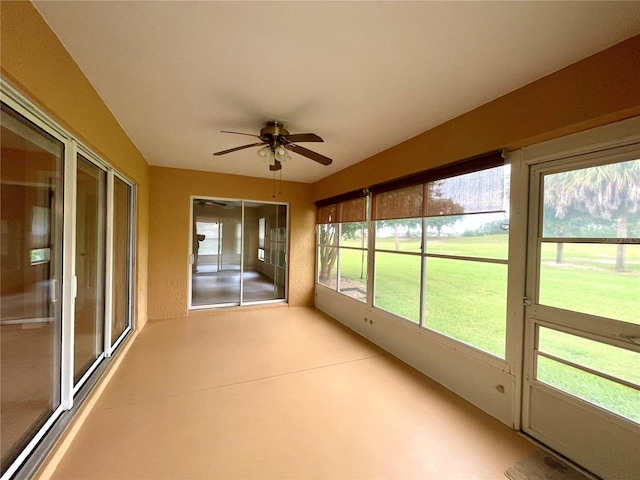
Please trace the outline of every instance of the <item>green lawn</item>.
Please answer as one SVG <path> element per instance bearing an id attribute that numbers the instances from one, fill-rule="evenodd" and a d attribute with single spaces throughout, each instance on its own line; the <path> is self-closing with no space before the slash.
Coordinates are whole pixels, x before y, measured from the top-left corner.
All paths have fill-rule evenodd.
<path id="1" fill-rule="evenodd" d="M 425 326 L 503 358 L 505 351 L 507 265 L 429 257 L 426 264 Z M 544 244 L 542 248 L 540 302 L 548 305 L 640 324 L 640 245 L 626 246 L 626 273 L 614 272 L 615 245 L 565 244 L 563 264 L 555 264 L 556 244 Z M 640 395 L 638 391 L 569 367 L 549 359 L 541 358 L 539 364 L 539 379 L 640 423 Z M 376 290 L 375 305 L 415 322 L 419 320 L 420 284 L 420 256 L 378 252 L 375 256 L 376 272 Z M 553 355 L 640 385 L 640 354 L 582 339 L 546 329 L 542 349 Z M 506 260 L 507 234 L 483 237 L 428 238 L 428 253 Z M 362 256 L 360 251 L 341 249 L 341 277 L 360 282 L 366 290 L 366 276 L 361 278 Z M 420 239 L 400 238 L 400 251 L 420 252 Z M 395 250 L 394 238 L 377 239 L 378 249 Z M 342 244 L 360 247 L 360 240 L 356 239 Z"/>

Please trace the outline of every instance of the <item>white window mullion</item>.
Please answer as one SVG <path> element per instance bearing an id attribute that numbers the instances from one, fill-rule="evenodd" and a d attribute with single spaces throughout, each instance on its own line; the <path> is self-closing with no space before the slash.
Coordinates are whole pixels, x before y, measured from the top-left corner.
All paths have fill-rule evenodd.
<path id="1" fill-rule="evenodd" d="M 337 252 L 336 253 L 337 258 L 336 263 L 336 291 L 340 293 L 341 277 L 341 253 L 340 246 L 341 248 L 342 223 L 336 223 L 337 236 L 336 247 Z"/>
<path id="2" fill-rule="evenodd" d="M 62 347 L 61 370 L 61 406 L 68 411 L 73 405 L 74 357 L 75 300 L 77 293 L 77 278 L 75 274 L 76 222 L 76 189 L 77 167 L 77 143 L 73 139 L 65 145 L 64 180 L 63 247 L 62 309 Z"/>
<path id="3" fill-rule="evenodd" d="M 105 292 L 104 341 L 104 351 L 106 357 L 110 357 L 112 353 L 111 337 L 112 333 L 113 303 L 113 253 L 114 203 L 114 174 L 112 170 L 107 171 L 107 197 L 106 220 L 106 250 L 105 273 Z"/>
<path id="4" fill-rule="evenodd" d="M 426 243 L 427 239 L 426 235 L 427 225 L 427 218 L 423 217 L 421 220 L 421 263 L 420 267 L 421 271 L 420 286 L 420 299 L 419 322 L 419 327 L 425 327 L 425 322 L 424 313 L 426 309 L 426 273 L 427 275 L 426 266 Z"/>
<path id="5" fill-rule="evenodd" d="M 369 207 L 367 210 L 366 220 L 367 234 L 367 304 L 369 308 L 374 308 L 375 282 L 374 278 L 375 276 L 375 252 L 376 244 L 375 246 L 376 232 L 376 222 L 371 217 L 371 202 L 369 202 Z"/>

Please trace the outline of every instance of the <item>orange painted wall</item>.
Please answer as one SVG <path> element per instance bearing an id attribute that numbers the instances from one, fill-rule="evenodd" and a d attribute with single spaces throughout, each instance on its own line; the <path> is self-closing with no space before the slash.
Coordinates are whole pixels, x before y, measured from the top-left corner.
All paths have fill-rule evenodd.
<path id="1" fill-rule="evenodd" d="M 640 115 L 640 34 L 512 92 L 317 182 L 313 186 L 314 199 L 318 200 L 404 176 L 501 148 L 514 149 L 627 118 Z M 505 64 L 504 68 L 507 75 L 509 66 Z"/>
<path id="2" fill-rule="evenodd" d="M 149 165 L 129 138 L 61 43 L 31 3 L 22 1 L 1 1 L 0 6 L 0 68 L 2 76 L 112 165 L 137 184 L 136 277 L 136 325 L 139 329 L 145 324 L 147 317 L 147 259 L 149 208 Z"/>
<path id="3" fill-rule="evenodd" d="M 312 305 L 314 288 L 315 208 L 311 196 L 310 185 L 293 182 L 282 182 L 281 190 L 282 194 L 272 199 L 274 180 L 163 167 L 151 167 L 151 187 L 150 202 L 152 213 L 150 220 L 148 314 L 150 319 L 163 319 L 187 316 L 189 292 L 188 286 L 190 266 L 189 262 L 190 196 L 214 197 L 288 203 L 290 220 L 289 255 L 289 306 Z"/>

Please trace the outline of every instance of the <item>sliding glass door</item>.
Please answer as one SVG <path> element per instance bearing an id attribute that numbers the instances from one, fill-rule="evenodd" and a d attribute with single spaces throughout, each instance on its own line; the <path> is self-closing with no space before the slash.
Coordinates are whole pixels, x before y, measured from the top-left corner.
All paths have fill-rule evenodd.
<path id="1" fill-rule="evenodd" d="M 286 300 L 287 221 L 287 206 L 282 204 L 208 198 L 193 198 L 192 203 L 191 308 L 202 308 L 240 305 Z"/>
<path id="2" fill-rule="evenodd" d="M 97 380 L 99 364 L 113 353 L 132 329 L 133 307 L 133 257 L 135 187 L 77 141 L 2 80 L 1 124 L 0 204 L 0 479 L 7 480 L 22 469 L 34 469 L 46 448 L 44 440 L 54 435 L 50 429 L 54 422 L 68 422 L 67 411 L 74 407 L 81 391 Z"/>
<path id="3" fill-rule="evenodd" d="M 2 148 L 0 204 L 1 219 L 0 378 L 1 421 L 0 431 L 1 464 L 3 473 L 36 434 L 61 406 L 61 337 L 62 327 L 61 290 L 62 258 L 62 215 L 64 146 L 62 142 L 22 117 L 2 104 Z"/>
<path id="4" fill-rule="evenodd" d="M 74 384 L 77 385 L 93 364 L 102 356 L 104 349 L 105 269 L 105 245 L 107 172 L 81 155 L 77 156 L 77 200 L 76 213 L 77 217 L 76 238 L 76 265 L 77 291 L 75 303 L 74 334 Z"/>

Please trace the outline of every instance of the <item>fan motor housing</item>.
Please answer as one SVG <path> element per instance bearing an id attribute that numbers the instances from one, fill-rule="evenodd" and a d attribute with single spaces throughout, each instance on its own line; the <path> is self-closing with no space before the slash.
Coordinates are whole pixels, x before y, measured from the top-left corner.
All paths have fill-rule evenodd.
<path id="1" fill-rule="evenodd" d="M 268 121 L 265 127 L 261 129 L 260 134 L 261 138 L 269 139 L 275 137 L 283 135 L 289 135 L 289 131 L 284 128 L 284 124 L 282 122 L 274 121 Z"/>

